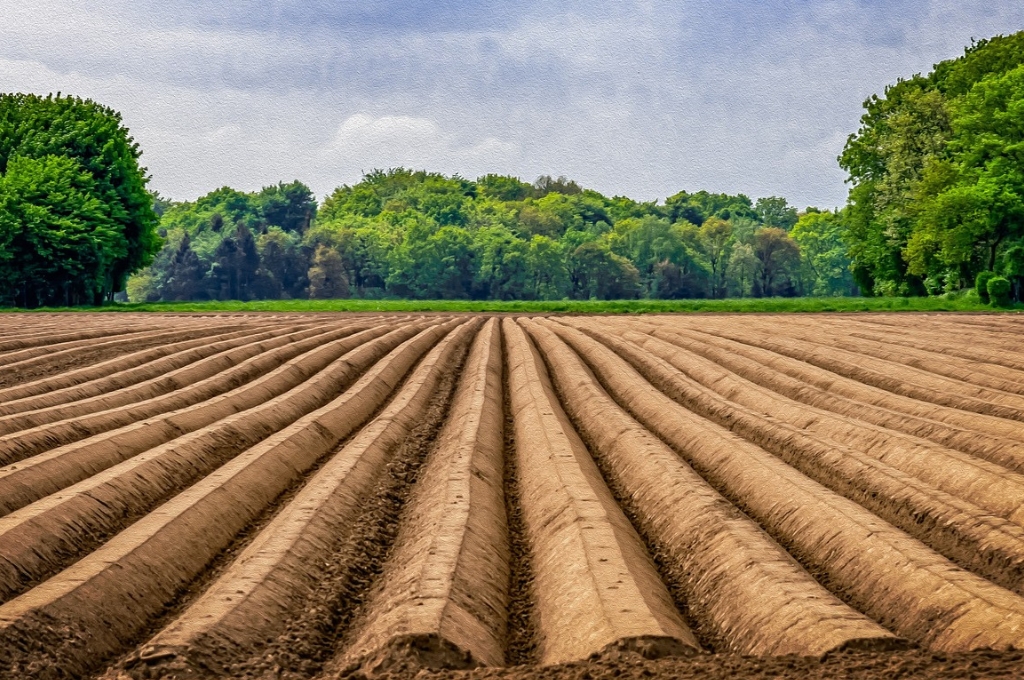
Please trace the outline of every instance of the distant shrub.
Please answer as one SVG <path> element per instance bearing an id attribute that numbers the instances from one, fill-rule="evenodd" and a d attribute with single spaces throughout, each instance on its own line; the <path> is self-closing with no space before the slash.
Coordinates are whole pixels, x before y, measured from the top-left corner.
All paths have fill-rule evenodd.
<path id="1" fill-rule="evenodd" d="M 987 281 L 987 290 L 990 301 L 994 306 L 1005 307 L 1010 305 L 1010 297 L 1011 285 L 1009 280 L 1000 276 L 995 276 Z"/>
<path id="2" fill-rule="evenodd" d="M 989 304 L 990 302 L 988 287 L 988 282 L 997 275 L 991 271 L 983 271 L 977 274 L 975 285 L 975 289 L 977 292 L 979 297 L 984 304 Z"/>

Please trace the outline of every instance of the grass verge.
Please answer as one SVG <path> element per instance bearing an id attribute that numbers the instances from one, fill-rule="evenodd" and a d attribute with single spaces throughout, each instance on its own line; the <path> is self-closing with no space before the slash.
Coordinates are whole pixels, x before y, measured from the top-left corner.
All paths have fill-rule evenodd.
<path id="1" fill-rule="evenodd" d="M 529 301 L 407 300 L 367 300 L 363 299 L 236 301 L 133 303 L 116 303 L 99 307 L 19 309 L 0 309 L 0 312 L 75 312 L 90 311 L 113 312 L 196 312 L 200 313 L 227 312 L 465 312 L 609 314 L 682 313 L 712 312 L 717 313 L 790 313 L 899 311 L 916 312 L 973 312 L 1024 311 L 1024 305 L 1018 304 L 1009 309 L 995 308 L 970 299 L 949 299 L 941 297 L 877 298 L 830 297 L 826 298 L 782 298 L 706 300 L 625 300 L 603 301 L 589 300 Z"/>

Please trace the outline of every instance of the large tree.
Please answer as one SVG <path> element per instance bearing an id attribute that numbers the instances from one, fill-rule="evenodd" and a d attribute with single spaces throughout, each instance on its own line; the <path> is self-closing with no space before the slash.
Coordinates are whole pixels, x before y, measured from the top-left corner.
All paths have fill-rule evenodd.
<path id="1" fill-rule="evenodd" d="M 850 263 L 842 238 L 845 228 L 845 223 L 841 216 L 828 211 L 809 209 L 798 220 L 789 233 L 799 247 L 805 278 L 803 289 L 805 293 L 819 296 L 848 295 L 853 284 L 849 268 Z"/>
<path id="2" fill-rule="evenodd" d="M 6 212 L 0 244 L 28 239 L 30 230 L 50 244 L 32 255 L 37 264 L 29 267 L 9 252 L 0 258 L 7 270 L 0 277 L 7 282 L 18 279 L 25 288 L 6 288 L 1 294 L 19 304 L 97 303 L 123 289 L 128 275 L 151 262 L 160 245 L 152 195 L 145 189 L 148 178 L 139 163 L 141 153 L 117 112 L 94 102 L 73 97 L 0 94 L 0 175 L 16 175 L 4 183 Z M 76 222 L 76 228 L 69 231 L 62 228 L 60 220 Z M 56 187 L 68 187 L 73 195 L 53 191 Z"/>
<path id="3" fill-rule="evenodd" d="M 699 247 L 706 259 L 711 273 L 709 297 L 716 298 L 724 297 L 726 293 L 725 282 L 725 275 L 732 243 L 732 226 L 728 221 L 715 217 L 711 217 L 704 221 L 698 232 L 698 241 Z"/>
<path id="4" fill-rule="evenodd" d="M 766 297 L 785 293 L 780 284 L 788 281 L 790 276 L 799 264 L 800 252 L 796 242 L 781 228 L 770 227 L 759 230 L 754 237 L 754 254 L 759 262 L 758 272 L 756 280 L 756 294 Z"/>
<path id="5" fill-rule="evenodd" d="M 124 239 L 101 202 L 93 193 L 94 181 L 75 159 L 59 156 L 46 156 L 38 159 L 16 156 L 9 160 L 4 174 L 0 176 L 0 279 L 3 295 L 8 303 L 29 307 L 45 304 L 71 305 L 93 302 L 94 293 L 108 283 L 112 263 L 125 255 Z"/>
<path id="6" fill-rule="evenodd" d="M 1011 105 L 1015 95 L 1012 72 L 1024 63 L 1024 32 L 974 43 L 962 57 L 937 64 L 930 74 L 902 80 L 866 101 L 860 129 L 850 137 L 839 159 L 851 182 L 846 235 L 856 280 L 864 292 L 891 295 L 955 289 L 974 280 L 974 274 L 1000 260 L 1000 251 L 1013 245 L 1013 215 L 1019 202 L 1009 176 L 1015 171 L 1012 150 L 1021 112 Z"/>
<path id="7" fill-rule="evenodd" d="M 1022 65 L 1003 74 L 982 79 L 961 99 L 950 106 L 952 135 L 947 159 L 928 164 L 919 197 L 922 204 L 920 226 L 908 239 L 907 252 L 911 271 L 925 277 L 937 268 L 966 279 L 979 270 L 995 270 L 1001 247 L 1024 238 L 1024 69 Z"/>

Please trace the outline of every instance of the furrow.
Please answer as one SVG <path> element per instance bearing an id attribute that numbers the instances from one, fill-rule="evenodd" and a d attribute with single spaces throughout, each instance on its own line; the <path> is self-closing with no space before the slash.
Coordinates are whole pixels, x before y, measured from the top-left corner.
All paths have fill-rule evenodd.
<path id="1" fill-rule="evenodd" d="M 912 368 L 835 349 L 824 349 L 799 340 L 761 334 L 730 328 L 708 328 L 716 335 L 785 355 L 893 393 L 959 409 L 1024 422 L 1024 398 L 1018 395 L 1000 392 L 929 374 Z"/>
<path id="2" fill-rule="evenodd" d="M 291 332 L 303 330 L 305 326 L 283 326 L 251 327 L 187 340 L 144 350 L 55 376 L 0 390 L 0 416 L 39 408 L 69 400 L 66 395 L 75 394 L 77 399 L 92 396 L 111 389 L 110 385 L 122 386 L 156 376 L 231 347 Z M 38 397 L 42 397 L 42 401 L 34 401 Z"/>
<path id="3" fill-rule="evenodd" d="M 791 377 L 825 392 L 845 397 L 854 403 L 859 402 L 895 413 L 897 418 L 906 415 L 948 424 L 957 428 L 977 432 L 980 438 L 990 434 L 998 439 L 981 450 L 998 456 L 1002 441 L 1011 440 L 1022 441 L 1020 425 L 1013 421 L 955 409 L 925 400 L 893 393 L 884 389 L 865 384 L 807 363 L 803 360 L 751 345 L 696 331 L 685 331 L 686 336 L 701 344 L 716 347 L 730 354 L 751 359 L 766 368 Z M 797 399 L 811 403 L 812 394 L 806 391 Z M 776 383 L 765 386 L 775 390 L 781 383 Z M 747 377 L 760 383 L 762 378 Z M 1007 461 L 1014 460 L 1011 453 Z M 977 453 L 984 458 L 987 453 Z"/>
<path id="4" fill-rule="evenodd" d="M 905 346 L 893 345 L 861 338 L 853 339 L 836 334 L 829 323 L 825 322 L 814 328 L 804 328 L 795 324 L 788 325 L 785 335 L 822 348 L 835 348 L 857 355 L 862 355 L 896 364 L 905 365 L 923 372 L 1006 393 L 1024 395 L 1024 371 L 982 362 L 966 360 L 955 356 L 946 356 Z"/>
<path id="5" fill-rule="evenodd" d="M 237 373 L 238 364 L 260 356 L 268 351 L 318 336 L 327 341 L 340 332 L 336 329 L 316 327 L 283 335 L 277 335 L 240 346 L 231 342 L 229 348 L 210 356 L 141 382 L 102 392 L 93 396 L 0 417 L 0 434 L 6 435 L 62 421 L 66 422 L 93 414 L 107 412 L 125 406 L 139 407 L 142 402 L 149 402 L 163 396 L 189 389 L 194 389 L 197 384 L 219 374 Z M 349 332 L 347 327 L 342 327 L 341 333 Z M 7 437 L 0 437 L 2 442 Z"/>
<path id="6" fill-rule="evenodd" d="M 936 328 L 929 324 L 915 324 L 907 328 L 887 326 L 862 321 L 850 327 L 849 336 L 886 342 L 970 360 L 996 364 L 1019 370 L 1024 370 L 1024 356 L 1019 345 L 1013 342 L 1012 334 L 1019 329 L 1007 328 L 979 332 L 961 328 Z M 971 336 L 970 346 L 955 342 L 969 332 Z"/>
<path id="7" fill-rule="evenodd" d="M 634 649 L 648 656 L 692 653 L 698 649 L 697 642 L 681 618 L 640 539 L 619 508 L 586 449 L 559 406 L 541 360 L 520 326 L 507 317 L 503 323 L 507 354 L 523 517 L 531 550 L 531 561 L 534 571 L 533 595 L 537 614 L 540 663 L 549 664 L 578 660 L 613 649 Z"/>
<path id="8" fill-rule="evenodd" d="M 1016 471 L 1024 473 L 1024 443 L 1020 439 L 1020 426 L 1013 421 L 960 410 L 899 395 L 849 379 L 799 360 L 733 341 L 693 331 L 667 331 L 655 329 L 651 331 L 654 335 L 699 354 L 760 385 L 798 401 L 909 434 L 926 438 L 949 447 L 959 449 Z"/>
<path id="9" fill-rule="evenodd" d="M 359 427 L 384 401 L 416 361 L 459 321 L 452 321 L 429 328 L 396 348 L 343 394 L 251 448 L 137 522 L 92 553 L 39 586 L 0 607 L 0 676 L 17 677 L 20 669 L 43 664 L 53 672 L 71 676 L 83 675 L 132 642 L 160 612 L 230 543 L 234 536 L 350 433 Z"/>
<path id="10" fill-rule="evenodd" d="M 752 416 L 771 419 L 779 424 L 788 424 L 808 436 L 816 437 L 826 445 L 834 444 L 846 446 L 916 478 L 942 491 L 968 501 L 1020 526 L 1024 526 L 1024 476 L 961 452 L 816 408 L 790 400 L 731 373 L 716 364 L 659 339 L 627 330 L 622 337 L 655 357 L 662 359 L 677 370 L 671 395 L 693 411 L 700 404 L 709 411 L 701 413 L 706 416 L 718 405 L 729 411 L 731 403 L 749 410 Z"/>
<path id="11" fill-rule="evenodd" d="M 349 352 L 314 377 L 280 396 L 260 401 L 258 405 L 137 455 L 62 491 L 39 500 L 0 519 L 0 601 L 4 601 L 60 569 L 167 498 L 271 435 L 325 404 L 373 364 L 404 340 L 407 354 L 442 331 L 433 326 L 416 336 L 417 329 L 400 329 Z"/>
<path id="12" fill-rule="evenodd" d="M 30 411 L 36 411 L 112 392 L 149 379 L 157 378 L 224 350 L 290 333 L 300 332 L 308 327 L 292 327 L 281 331 L 257 333 L 251 330 L 171 344 L 136 352 L 75 372 L 75 377 L 64 374 L 0 391 L 0 418 Z M 98 373 L 96 378 L 82 380 L 82 374 Z M 3 399 L 4 394 L 13 395 Z"/>
<path id="13" fill-rule="evenodd" d="M 246 384 L 274 369 L 295 356 L 337 336 L 348 336 L 348 330 L 334 331 L 291 343 L 289 337 L 278 337 L 226 352 L 214 358 L 222 370 L 218 373 L 210 365 L 211 376 L 188 386 L 154 398 L 111 409 L 34 427 L 0 437 L 0 463 L 8 466 L 36 455 L 61 455 L 56 449 L 121 428 L 146 428 L 152 423 L 145 419 L 164 414 L 178 415 L 178 411 L 194 407 L 202 414 L 205 401 L 213 409 L 221 404 L 216 397 L 244 388 Z M 362 332 L 371 336 L 383 334 L 388 329 L 379 327 Z M 240 358 L 245 360 L 236 365 L 234 361 Z"/>
<path id="14" fill-rule="evenodd" d="M 299 386 L 348 352 L 386 333 L 388 328 L 384 325 L 334 340 L 318 336 L 268 352 L 255 358 L 258 362 L 279 366 L 261 377 L 230 391 L 188 407 L 50 450 L 0 469 L 0 517 L 132 457 L 232 415 L 259 406 L 266 401 Z M 393 337 L 402 340 L 426 324 L 408 326 L 403 333 Z"/>
<path id="15" fill-rule="evenodd" d="M 418 480 L 381 588 L 370 604 L 367 619 L 345 654 L 343 665 L 374 675 L 405 667 L 456 668 L 504 665 L 510 559 L 502 485 L 503 457 L 502 365 L 500 331 L 497 319 L 490 319 L 475 340 L 438 445 Z"/>
<path id="16" fill-rule="evenodd" d="M 831 595 L 754 523 L 724 499 L 668 447 L 624 412 L 598 385 L 588 367 L 544 324 L 528 323 L 527 328 L 542 350 L 567 410 L 631 508 L 644 535 L 656 545 L 669 579 L 684 595 L 689 617 L 718 650 L 753 655 L 820 655 L 839 648 L 892 648 L 901 644 L 891 633 Z M 602 361 L 595 342 L 576 331 L 555 327 L 557 334 L 573 337 L 573 345 L 588 361 Z"/>
<path id="17" fill-rule="evenodd" d="M 416 424 L 423 419 L 443 373 L 456 365 L 480 324 L 474 320 L 453 331 L 429 352 L 388 406 L 328 460 L 295 497 L 253 541 L 214 584 L 179 617 L 140 649 L 139 661 L 152 663 L 154 659 L 173 666 L 198 667 L 216 672 L 232 660 L 248 657 L 257 652 L 261 643 L 278 635 L 289 620 L 299 614 L 321 579 L 329 556 L 346 538 L 360 510 L 391 457 Z"/>
<path id="18" fill-rule="evenodd" d="M 638 420 L 683 456 L 707 481 L 757 521 L 792 554 L 816 574 L 830 590 L 895 633 L 937 651 L 953 652 L 987 648 L 1003 649 L 1024 647 L 1024 598 L 968 572 L 850 500 L 839 496 L 759 447 L 684 408 L 669 397 L 656 390 L 623 359 L 606 349 L 601 363 L 590 364 L 604 386 Z"/>
<path id="19" fill-rule="evenodd" d="M 106 350 L 116 350 L 126 346 L 152 344 L 159 341 L 170 332 L 166 329 L 157 328 L 141 331 L 121 332 L 113 333 L 114 339 L 101 342 L 91 339 L 34 348 L 10 353 L 5 356 L 0 356 L 0 366 L 4 371 L 20 372 L 35 367 L 44 366 L 65 358 L 73 358 L 80 354 L 88 356 Z"/>
<path id="20" fill-rule="evenodd" d="M 996 375 L 1005 367 L 1018 371 L 1024 371 L 1024 357 L 1003 347 L 988 348 L 985 344 L 973 338 L 970 347 L 956 346 L 936 343 L 923 334 L 908 336 L 879 335 L 867 330 L 854 328 L 849 331 L 849 337 L 878 342 L 883 342 L 899 347 L 905 347 L 933 353 L 944 357 L 953 356 L 979 364 L 985 372 Z"/>
<path id="21" fill-rule="evenodd" d="M 827 438 L 810 435 L 804 430 L 776 418 L 780 410 L 764 404 L 774 416 L 767 416 L 762 409 L 750 409 L 690 380 L 671 358 L 672 354 L 651 345 L 619 341 L 604 335 L 592 334 L 628 361 L 657 388 L 694 412 L 730 430 L 779 457 L 811 478 L 858 503 L 960 565 L 1008 589 L 1024 595 L 1024 529 L 984 508 L 921 480 L 905 471 L 869 456 L 855 448 L 838 444 Z M 958 471 L 931 459 L 943 480 L 955 477 Z M 992 495 L 998 495 L 998 479 Z"/>
<path id="22" fill-rule="evenodd" d="M 1018 370 L 1024 370 L 1020 363 L 1024 356 L 1019 345 L 1012 342 L 1012 333 L 1019 329 L 1012 326 L 995 326 L 986 329 L 969 328 L 959 324 L 944 324 L 937 318 L 929 318 L 923 324 L 919 318 L 906 319 L 898 326 L 875 324 L 869 318 L 847 318 L 840 315 L 828 318 L 828 324 L 843 334 L 852 337 L 861 336 L 888 345 L 911 347 L 942 356 L 955 356 L 963 359 L 986 362 L 1006 354 Z M 965 333 L 970 333 L 972 337 L 971 347 L 965 347 L 961 341 Z M 810 320 L 796 320 L 796 325 L 803 328 L 814 327 Z M 976 355 L 972 352 L 976 350 L 981 350 Z"/>
<path id="23" fill-rule="evenodd" d="M 98 340 L 119 336 L 125 336 L 163 330 L 158 327 L 147 325 L 140 328 L 125 327 L 117 328 L 107 328 L 44 336 L 27 340 L 14 340 L 0 341 L 0 366 L 41 355 L 51 351 L 76 347 Z"/>

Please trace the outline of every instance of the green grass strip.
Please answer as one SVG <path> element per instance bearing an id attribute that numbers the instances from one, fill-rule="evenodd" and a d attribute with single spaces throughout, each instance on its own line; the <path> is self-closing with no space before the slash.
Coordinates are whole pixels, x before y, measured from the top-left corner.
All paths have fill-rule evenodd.
<path id="1" fill-rule="evenodd" d="M 42 308 L 34 310 L 2 309 L 3 312 L 201 312 L 471 312 L 518 313 L 629 314 L 662 313 L 783 313 L 903 311 L 912 312 L 984 312 L 1013 311 L 992 307 L 973 300 L 932 297 L 897 298 L 782 298 L 709 300 L 519 301 L 417 300 L 367 300 L 363 299 L 234 301 L 135 303 L 115 303 L 100 307 Z M 1012 310 L 1024 311 L 1024 305 L 1017 304 Z"/>

